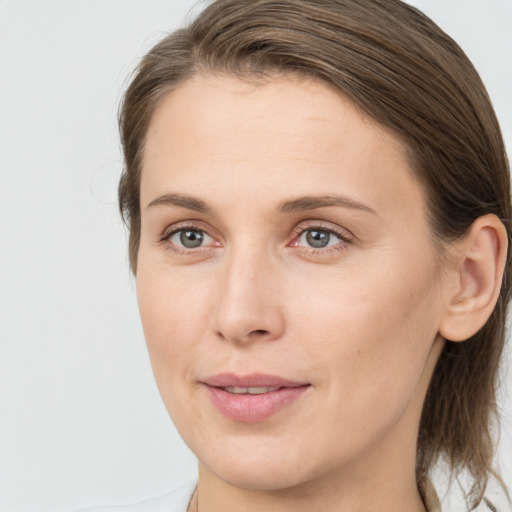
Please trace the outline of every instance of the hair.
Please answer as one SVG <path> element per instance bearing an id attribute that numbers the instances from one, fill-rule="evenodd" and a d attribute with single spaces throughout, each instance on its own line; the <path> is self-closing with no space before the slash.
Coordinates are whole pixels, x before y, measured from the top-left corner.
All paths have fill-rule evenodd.
<path id="1" fill-rule="evenodd" d="M 185 28 L 173 32 L 152 48 L 139 64 L 121 105 L 119 119 L 125 166 L 119 185 L 120 212 L 129 228 L 129 258 L 132 271 L 136 275 L 140 228 L 140 183 L 145 137 L 154 112 L 169 92 L 201 73 L 226 73 L 248 79 L 280 73 L 298 73 L 330 84 L 363 112 L 398 135 L 405 147 L 413 174 L 422 184 L 427 201 L 432 236 L 440 252 L 449 244 L 465 236 L 475 219 L 489 213 L 497 215 L 506 226 L 509 242 L 511 213 L 509 168 L 501 133 L 490 99 L 478 74 L 460 47 L 431 20 L 418 10 L 398 0 L 217 0 L 210 4 Z M 510 293 L 510 271 L 511 253 L 509 249 L 499 300 L 491 316 L 481 331 L 462 343 L 447 342 L 435 369 L 425 401 L 419 429 L 416 471 L 418 488 L 423 497 L 426 482 L 437 462 L 446 461 L 454 476 L 466 471 L 471 480 L 466 496 L 468 506 L 474 508 L 482 501 L 489 478 L 493 476 L 504 485 L 493 467 L 498 420 L 496 397 L 501 357 L 505 339 L 505 315 Z"/>

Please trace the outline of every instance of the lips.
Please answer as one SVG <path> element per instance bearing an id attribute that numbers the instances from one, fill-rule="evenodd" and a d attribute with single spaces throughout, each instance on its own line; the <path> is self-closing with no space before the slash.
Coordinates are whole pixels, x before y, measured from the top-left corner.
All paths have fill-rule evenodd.
<path id="1" fill-rule="evenodd" d="M 245 387 L 229 386 L 222 389 L 230 393 L 239 394 L 261 394 L 276 391 L 281 387 Z"/>
<path id="2" fill-rule="evenodd" d="M 262 374 L 254 374 L 243 376 L 231 374 L 220 374 L 205 379 L 203 383 L 214 406 L 225 416 L 233 420 L 247 423 L 263 421 L 277 413 L 299 399 L 310 386 L 309 383 L 288 380 L 278 376 Z"/>

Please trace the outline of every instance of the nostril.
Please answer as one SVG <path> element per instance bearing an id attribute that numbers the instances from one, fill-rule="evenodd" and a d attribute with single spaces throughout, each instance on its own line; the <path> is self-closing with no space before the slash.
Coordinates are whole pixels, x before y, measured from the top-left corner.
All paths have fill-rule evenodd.
<path id="1" fill-rule="evenodd" d="M 270 331 L 262 329 L 258 329 L 249 332 L 248 334 L 241 336 L 237 336 L 235 335 L 229 336 L 221 331 L 217 331 L 216 334 L 220 339 L 227 340 L 235 341 L 245 343 L 243 342 L 255 341 L 259 339 L 263 339 L 270 336 Z"/>
<path id="2" fill-rule="evenodd" d="M 265 335 L 269 333 L 267 332 L 269 331 L 260 329 L 261 330 L 255 330 L 250 333 L 251 334 L 261 335 Z"/>

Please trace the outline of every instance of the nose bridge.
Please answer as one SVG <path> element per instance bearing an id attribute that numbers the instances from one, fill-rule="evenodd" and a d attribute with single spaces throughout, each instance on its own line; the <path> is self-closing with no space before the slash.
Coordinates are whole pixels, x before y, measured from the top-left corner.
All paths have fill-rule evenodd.
<path id="1" fill-rule="evenodd" d="M 263 248 L 248 243 L 232 250 L 225 260 L 220 281 L 219 299 L 215 310 L 213 327 L 217 335 L 224 339 L 239 342 L 246 342 L 257 339 L 275 339 L 281 335 L 284 327 L 284 319 L 278 304 L 278 297 L 275 290 L 277 275 L 276 264 Z"/>

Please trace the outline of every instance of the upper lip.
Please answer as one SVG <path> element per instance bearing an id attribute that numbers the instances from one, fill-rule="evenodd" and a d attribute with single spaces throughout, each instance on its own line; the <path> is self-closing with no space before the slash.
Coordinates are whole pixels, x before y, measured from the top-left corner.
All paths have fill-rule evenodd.
<path id="1" fill-rule="evenodd" d="M 203 382 L 209 386 L 222 388 L 227 387 L 297 387 L 309 385 L 309 382 L 289 380 L 279 376 L 260 373 L 255 373 L 244 375 L 238 375 L 231 373 L 222 373 L 204 379 Z"/>

